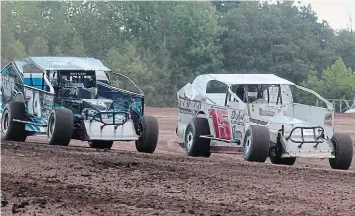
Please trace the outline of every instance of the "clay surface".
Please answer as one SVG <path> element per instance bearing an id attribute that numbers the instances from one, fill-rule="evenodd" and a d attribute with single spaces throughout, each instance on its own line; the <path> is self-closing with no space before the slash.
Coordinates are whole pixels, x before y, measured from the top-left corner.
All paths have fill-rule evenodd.
<path id="1" fill-rule="evenodd" d="M 160 130 L 159 142 L 156 152 L 152 154 L 136 153 L 134 142 L 116 142 L 110 151 L 98 151 L 89 148 L 87 142 L 74 141 L 67 147 L 49 146 L 44 138 L 28 138 L 25 143 L 8 142 L 2 141 L 1 146 L 1 215 L 102 215 L 265 215 L 346 215 L 355 216 L 355 160 L 348 171 L 331 170 L 327 160 L 314 160 L 298 159 L 294 166 L 273 165 L 268 161 L 263 164 L 243 161 L 241 155 L 226 155 L 214 154 L 209 158 L 189 158 L 178 144 L 175 132 L 177 121 L 177 109 L 147 109 L 147 114 L 158 117 Z M 335 117 L 336 131 L 350 134 L 355 142 L 355 114 L 342 114 Z"/>

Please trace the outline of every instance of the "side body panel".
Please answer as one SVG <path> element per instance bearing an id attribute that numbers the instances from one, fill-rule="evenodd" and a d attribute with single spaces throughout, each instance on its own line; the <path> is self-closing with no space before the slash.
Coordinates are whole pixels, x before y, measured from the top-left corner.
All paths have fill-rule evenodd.
<path id="1" fill-rule="evenodd" d="M 26 117 L 26 121 L 34 123 L 34 124 L 26 123 L 26 131 L 41 132 L 46 132 L 46 127 L 48 120 L 49 114 L 53 108 L 54 95 L 46 91 L 39 88 L 39 82 L 41 86 L 44 82 L 42 78 L 43 74 L 26 74 L 19 73 L 14 64 L 10 62 L 1 72 L 1 79 L 2 83 L 1 88 L 1 112 L 6 104 L 12 101 L 22 101 L 25 103 Z M 48 84 L 43 85 L 48 87 Z"/>
<path id="2" fill-rule="evenodd" d="M 207 137 L 211 140 L 211 152 L 228 153 L 240 153 L 245 132 L 248 125 L 249 119 L 244 107 L 235 102 L 231 102 L 228 107 L 210 103 L 202 98 L 193 88 L 192 84 L 187 84 L 184 88 L 180 89 L 177 94 L 178 100 L 178 114 L 179 118 L 178 120 L 177 135 L 180 139 L 180 142 L 184 140 L 185 133 L 187 125 L 191 122 L 191 120 L 201 114 L 208 119 L 211 137 Z"/>

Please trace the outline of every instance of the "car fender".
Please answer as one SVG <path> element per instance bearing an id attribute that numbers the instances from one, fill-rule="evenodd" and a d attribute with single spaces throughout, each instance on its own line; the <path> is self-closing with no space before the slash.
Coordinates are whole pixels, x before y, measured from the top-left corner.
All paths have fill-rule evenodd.
<path id="1" fill-rule="evenodd" d="M 14 98 L 14 101 L 19 102 L 25 103 L 24 97 L 22 93 L 23 92 L 20 92 L 16 93 L 16 94 Z"/>

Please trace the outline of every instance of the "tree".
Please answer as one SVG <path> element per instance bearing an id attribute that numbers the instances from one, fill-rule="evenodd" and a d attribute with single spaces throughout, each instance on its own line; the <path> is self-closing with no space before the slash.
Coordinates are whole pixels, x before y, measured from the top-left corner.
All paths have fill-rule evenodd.
<path id="1" fill-rule="evenodd" d="M 342 31 L 335 34 L 326 22 L 317 23 L 317 15 L 310 6 L 298 7 L 287 1 L 271 5 L 264 2 L 223 1 L 185 2 L 170 2 L 84 1 L 34 2 L 6 1 L 1 4 L 1 30 L 2 41 L 1 64 L 3 65 L 14 59 L 28 55 L 79 56 L 95 57 L 102 60 L 112 69 L 132 77 L 144 90 L 147 104 L 154 106 L 176 106 L 176 91 L 199 74 L 208 73 L 272 73 L 299 83 L 322 79 L 323 71 L 341 57 L 346 65 L 355 70 L 355 43 L 354 35 L 347 31 Z M 122 81 L 114 83 L 123 86 Z M 310 73 L 315 75 L 307 80 Z"/>
<path id="2" fill-rule="evenodd" d="M 223 47 L 222 51 L 225 58 L 224 63 L 224 69 L 232 73 L 246 72 L 251 71 L 261 73 L 272 73 L 299 83 L 307 77 L 310 70 L 315 71 L 321 71 L 334 57 L 330 45 L 333 33 L 329 26 L 325 23 L 317 23 L 317 17 L 310 7 L 305 7 L 299 8 L 286 3 L 281 3 L 274 5 L 270 5 L 266 3 L 261 4 L 257 2 L 242 2 L 239 7 L 227 11 L 221 21 L 221 25 L 229 30 L 223 34 L 222 39 Z"/>
<path id="3" fill-rule="evenodd" d="M 323 75 L 319 78 L 315 74 L 310 74 L 307 80 L 302 84 L 305 86 L 316 91 L 318 93 L 324 97 L 330 99 L 338 99 L 353 100 L 355 97 L 355 74 L 351 69 L 346 66 L 340 57 L 335 63 L 323 71 Z"/>
<path id="4" fill-rule="evenodd" d="M 149 86 L 152 74 L 147 68 L 145 64 L 141 59 L 137 52 L 136 44 L 125 41 L 123 48 L 118 50 L 113 48 L 109 50 L 106 57 L 105 62 L 113 71 L 123 74 L 129 77 L 140 86 L 144 88 Z M 132 84 L 131 85 L 128 81 L 115 76 L 113 78 L 114 84 L 118 87 L 123 88 L 129 90 L 133 90 L 137 91 Z"/>
<path id="5" fill-rule="evenodd" d="M 338 32 L 335 38 L 334 44 L 334 48 L 339 56 L 342 58 L 345 64 L 355 70 L 355 34 L 351 32 L 348 30 L 343 30 L 339 32 Z"/>

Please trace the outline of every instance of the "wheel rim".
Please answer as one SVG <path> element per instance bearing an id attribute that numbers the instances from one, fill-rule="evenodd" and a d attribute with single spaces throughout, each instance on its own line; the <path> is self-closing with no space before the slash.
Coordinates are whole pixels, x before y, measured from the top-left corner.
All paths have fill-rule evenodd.
<path id="1" fill-rule="evenodd" d="M 246 133 L 243 149 L 244 147 L 243 153 L 244 151 L 244 157 L 247 157 L 249 154 L 251 148 L 252 142 L 251 132 L 247 132 L 247 135 Z"/>
<path id="2" fill-rule="evenodd" d="M 6 133 L 8 129 L 10 118 L 9 119 L 9 114 L 8 110 L 5 110 L 2 117 L 2 121 L 1 125 L 2 129 L 1 127 L 3 133 Z"/>
<path id="3" fill-rule="evenodd" d="M 193 138 L 194 138 L 192 131 L 188 131 L 187 136 L 186 134 L 185 145 L 186 151 L 189 152 L 191 150 L 193 142 Z"/>
<path id="4" fill-rule="evenodd" d="M 48 130 L 47 134 L 48 138 L 52 138 L 53 133 L 55 129 L 55 119 L 54 115 L 51 115 L 49 119 L 48 126 Z"/>

